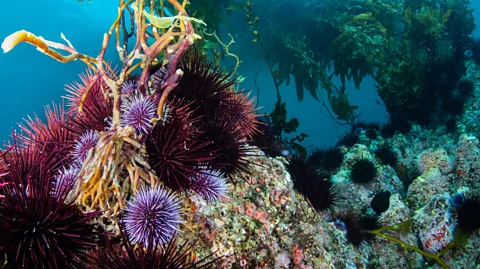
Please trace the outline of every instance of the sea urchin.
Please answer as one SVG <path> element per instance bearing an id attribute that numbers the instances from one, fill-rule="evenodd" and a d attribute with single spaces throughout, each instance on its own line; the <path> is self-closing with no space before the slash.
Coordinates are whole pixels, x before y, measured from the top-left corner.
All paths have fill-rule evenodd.
<path id="1" fill-rule="evenodd" d="M 89 130 L 79 138 L 81 139 L 75 143 L 73 151 L 73 156 L 77 162 L 78 162 L 82 163 L 86 158 L 89 151 L 95 146 L 99 139 L 99 138 L 95 132 L 91 130 Z"/>
<path id="2" fill-rule="evenodd" d="M 197 193 L 208 201 L 218 201 L 221 197 L 225 195 L 228 189 L 227 183 L 223 173 L 218 170 L 201 170 L 198 175 L 192 181 L 192 189 Z"/>
<path id="3" fill-rule="evenodd" d="M 140 243 L 146 245 L 150 243 L 157 244 L 163 244 L 167 243 L 178 229 L 178 224 L 181 223 L 181 211 L 179 198 L 171 192 L 159 187 L 148 189 L 144 187 L 134 197 L 134 201 L 129 202 L 125 210 L 126 212 L 124 219 L 125 226 L 129 239 L 134 243 Z"/>
<path id="4" fill-rule="evenodd" d="M 130 126 L 134 128 L 138 134 L 147 134 L 152 128 L 151 121 L 154 117 L 156 112 L 156 108 L 154 102 L 150 98 L 141 96 L 135 96 L 124 101 L 122 108 L 122 117 L 121 122 L 123 126 Z"/>
<path id="5" fill-rule="evenodd" d="M 0 252 L 5 255 L 11 268 L 45 268 L 49 269 L 64 268 L 79 268 L 82 263 L 87 261 L 87 251 L 96 244 L 97 234 L 94 226 L 91 222 L 97 213 L 82 213 L 77 205 L 66 200 L 67 195 L 66 188 L 57 190 L 57 195 L 51 195 L 54 191 L 53 176 L 51 160 L 40 151 L 29 146 L 18 147 L 18 145 L 2 157 L 0 161 L 3 165 L 0 169 L 1 180 L 9 183 L 2 188 L 3 199 L 0 205 Z"/>

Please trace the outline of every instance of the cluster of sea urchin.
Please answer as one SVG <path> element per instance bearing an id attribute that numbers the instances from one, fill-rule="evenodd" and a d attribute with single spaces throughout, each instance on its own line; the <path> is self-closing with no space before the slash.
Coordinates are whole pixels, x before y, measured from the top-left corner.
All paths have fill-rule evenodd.
<path id="1" fill-rule="evenodd" d="M 96 197 L 84 198 L 77 196 L 85 191 L 86 163 L 95 163 L 89 175 L 96 175 L 96 163 L 109 162 L 109 159 L 99 159 L 99 151 L 116 150 L 117 154 L 131 150 L 125 147 L 113 149 L 112 126 L 113 101 L 106 84 L 91 73 L 81 76 L 82 82 L 69 87 L 70 108 L 66 111 L 60 106 L 47 107 L 47 123 L 42 122 L 39 118 L 30 119 L 21 127 L 24 131 L 21 136 L 14 135 L 14 147 L 2 154 L 0 162 L 1 187 L 0 248 L 11 266 L 29 268 L 59 268 L 81 267 L 92 262 L 87 250 L 98 243 L 98 233 L 93 222 L 98 213 L 84 213 L 76 203 L 92 202 Z M 246 172 L 249 164 L 247 157 L 253 153 L 246 143 L 257 131 L 254 105 L 247 95 L 234 89 L 235 79 L 194 54 L 183 60 L 180 66 L 185 74 L 169 96 L 159 122 L 154 121 L 162 92 L 161 71 L 152 75 L 151 87 L 159 87 L 145 92 L 137 91 L 135 75 L 127 79 L 121 93 L 121 130 L 128 130 L 123 139 L 145 148 L 130 156 L 146 169 L 150 169 L 164 185 L 174 190 L 192 190 L 211 202 L 217 200 L 227 192 L 226 178 Z M 128 203 L 122 220 L 127 230 L 121 247 L 110 254 L 137 258 L 144 254 L 159 257 L 177 255 L 172 249 L 173 236 L 181 219 L 179 200 L 175 194 L 158 187 L 138 189 L 132 201 Z M 139 252 L 130 251 L 137 242 L 147 248 Z M 143 151 L 147 162 L 141 163 Z"/>
<path id="2" fill-rule="evenodd" d="M 234 88 L 236 81 L 231 74 L 226 74 L 212 63 L 207 61 L 197 53 L 191 53 L 180 62 L 179 67 L 183 72 L 182 78 L 169 96 L 167 103 L 169 119 L 162 124 L 157 124 L 146 138 L 147 161 L 160 179 L 169 187 L 176 190 L 193 190 L 210 200 L 218 198 L 226 188 L 224 184 L 226 176 L 231 179 L 235 176 L 247 171 L 249 163 L 247 156 L 253 154 L 252 149 L 246 145 L 251 136 L 257 131 L 256 124 L 256 116 L 253 102 L 242 92 L 237 92 Z M 155 73 L 152 84 L 157 94 L 162 94 L 161 82 L 164 78 L 165 72 L 161 69 Z M 212 192 L 205 184 L 209 182 L 222 185 L 211 189 L 217 190 Z M 205 171 L 215 171 L 215 173 L 209 173 L 208 180 L 203 180 L 201 185 L 199 179 L 204 179 Z"/>

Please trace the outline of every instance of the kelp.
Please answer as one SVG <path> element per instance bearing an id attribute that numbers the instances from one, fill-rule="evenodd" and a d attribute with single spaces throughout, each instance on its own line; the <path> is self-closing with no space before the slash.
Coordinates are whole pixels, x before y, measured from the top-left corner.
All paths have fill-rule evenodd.
<path id="1" fill-rule="evenodd" d="M 320 5 L 312 1 L 299 6 L 293 1 L 280 1 L 266 0 L 255 4 L 265 22 L 263 32 L 268 44 L 267 51 L 275 70 L 276 83 L 289 85 L 293 76 L 298 101 L 302 101 L 307 90 L 312 98 L 320 101 L 319 90 L 324 89 L 327 93 L 332 111 L 337 114 L 337 120 L 350 121 L 356 114 L 357 107 L 348 103 L 348 96 L 345 92 L 347 80 L 352 80 L 358 90 L 365 77 L 372 77 L 378 83 L 377 90 L 391 116 L 417 121 L 418 111 L 436 117 L 442 117 L 442 111 L 435 108 L 453 95 L 452 89 L 465 71 L 463 53 L 472 41 L 470 36 L 475 27 L 470 0 L 408 0 L 402 1 L 326 0 Z M 337 90 L 325 80 L 331 80 L 338 77 L 343 85 Z M 438 88 L 434 82 L 439 77 L 448 87 Z"/>

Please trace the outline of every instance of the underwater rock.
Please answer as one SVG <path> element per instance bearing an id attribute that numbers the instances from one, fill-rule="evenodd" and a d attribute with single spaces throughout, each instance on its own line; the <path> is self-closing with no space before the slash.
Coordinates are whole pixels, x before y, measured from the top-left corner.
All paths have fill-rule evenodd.
<path id="1" fill-rule="evenodd" d="M 403 190 L 403 184 L 396 174 L 394 169 L 392 167 L 384 165 L 379 165 L 374 155 L 368 149 L 365 145 L 357 144 L 349 149 L 345 156 L 345 160 L 338 172 L 331 177 L 338 192 L 339 199 L 339 209 L 352 210 L 358 213 L 365 208 L 369 208 L 372 200 L 375 195 L 380 192 L 387 191 L 391 193 L 397 193 Z M 359 160 L 369 160 L 374 164 L 377 170 L 377 176 L 370 182 L 366 184 L 354 184 L 350 179 L 352 166 Z"/>
<path id="2" fill-rule="evenodd" d="M 434 150 L 429 149 L 421 153 L 418 157 L 418 165 L 421 172 L 425 172 L 432 168 L 438 168 L 441 173 L 445 175 L 451 172 L 453 168 L 453 164 L 444 148 Z"/>
<path id="3" fill-rule="evenodd" d="M 347 242 L 345 231 L 338 229 L 324 212 L 316 212 L 304 197 L 294 190 L 292 180 L 284 165 L 285 161 L 283 157 L 272 158 L 263 156 L 259 150 L 255 157 L 248 157 L 249 161 L 253 164 L 249 175 L 244 175 L 244 179 L 236 178 L 236 183 L 230 189 L 230 193 L 219 202 L 209 203 L 200 196 L 194 194 L 184 195 L 184 211 L 186 222 L 181 228 L 180 238 L 198 238 L 199 242 L 195 245 L 195 252 L 199 258 L 206 257 L 212 250 L 221 255 L 229 255 L 223 259 L 219 268 L 239 268 L 243 266 L 247 268 L 322 268 L 367 268 L 369 254 L 369 246 L 362 246 L 356 248 Z"/>
<path id="4" fill-rule="evenodd" d="M 449 182 L 448 177 L 441 173 L 440 169 L 436 168 L 431 168 L 425 172 L 420 176 L 413 180 L 408 189 L 407 196 L 408 205 L 412 210 L 416 210 L 422 207 L 434 196 L 445 192 L 449 190 Z"/>
<path id="5" fill-rule="evenodd" d="M 458 146 L 456 152 L 455 160 L 457 181 L 456 183 L 458 187 L 467 186 L 474 190 L 480 190 L 480 184 L 478 179 L 480 178 L 480 144 L 478 139 L 472 135 L 464 134 L 459 137 Z"/>
<path id="6" fill-rule="evenodd" d="M 446 247 L 452 241 L 455 228 L 455 220 L 453 217 L 453 209 L 449 201 L 450 201 L 451 196 L 447 193 L 435 195 L 421 210 L 419 210 L 413 218 L 413 224 L 412 229 L 419 239 L 423 247 L 426 251 L 434 254 L 437 253 Z"/>
<path id="7" fill-rule="evenodd" d="M 401 245 L 381 240 L 374 240 L 372 243 L 373 250 L 371 255 L 370 264 L 371 268 L 423 268 L 423 258 L 420 254 L 413 252 L 405 251 Z M 390 206 L 379 218 L 380 227 L 384 227 L 398 224 L 410 219 L 410 212 L 407 206 L 402 201 L 401 196 L 397 193 L 391 195 L 389 200 Z M 417 237 L 411 233 L 402 233 L 404 232 L 394 235 L 404 242 L 411 245 L 416 245 Z M 395 253 L 397 255 L 391 255 L 391 253 Z"/>
<path id="8" fill-rule="evenodd" d="M 409 208 L 405 205 L 400 196 L 401 195 L 397 193 L 391 195 L 389 199 L 389 203 L 390 205 L 388 209 L 379 217 L 379 223 L 382 227 L 385 226 L 389 226 L 397 224 L 402 222 L 410 218 L 410 213 Z"/>

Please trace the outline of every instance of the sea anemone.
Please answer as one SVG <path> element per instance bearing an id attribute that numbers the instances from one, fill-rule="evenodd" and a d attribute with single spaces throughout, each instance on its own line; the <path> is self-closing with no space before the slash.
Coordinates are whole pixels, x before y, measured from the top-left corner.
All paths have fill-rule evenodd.
<path id="1" fill-rule="evenodd" d="M 225 177 L 221 171 L 217 170 L 212 170 L 202 169 L 196 177 L 192 179 L 192 190 L 199 194 L 201 196 L 208 201 L 218 201 L 221 197 L 226 195 L 228 188 Z"/>
<path id="2" fill-rule="evenodd" d="M 164 244 L 170 241 L 175 232 L 178 231 L 178 224 L 181 223 L 181 210 L 179 198 L 171 192 L 159 187 L 148 189 L 144 187 L 135 194 L 133 202 L 128 202 L 123 220 L 130 241 L 135 244 L 140 243 L 146 246 L 150 244 Z"/>
<path id="3" fill-rule="evenodd" d="M 457 208 L 457 227 L 462 230 L 470 233 L 479 229 L 480 229 L 480 197 L 474 196 L 475 197 L 466 198 Z"/>
<path id="4" fill-rule="evenodd" d="M 115 245 L 111 240 L 107 239 L 105 248 L 97 252 L 95 256 L 95 263 L 98 268 L 109 269 L 124 269 L 128 268 L 143 269 L 175 269 L 179 268 L 186 269 L 192 269 L 209 268 L 221 258 L 212 259 L 214 253 L 202 259 L 192 262 L 190 260 L 192 249 L 196 243 L 188 244 L 188 242 L 178 245 L 174 235 L 166 245 L 154 244 L 149 244 L 146 248 L 140 247 L 136 247 L 129 239 L 124 227 L 121 225 L 120 229 L 121 233 L 121 241 L 119 245 Z"/>
<path id="5" fill-rule="evenodd" d="M 373 162 L 367 159 L 358 159 L 353 165 L 351 169 L 351 171 L 350 180 L 355 183 L 360 184 L 366 184 L 371 182 L 376 178 L 377 174 L 377 170 Z"/>
<path id="6" fill-rule="evenodd" d="M 195 127 L 200 121 L 200 117 L 193 117 L 193 111 L 189 104 L 179 106 L 179 102 L 170 102 L 170 108 L 171 120 L 165 124 L 157 124 L 146 138 L 145 142 L 148 162 L 158 177 L 169 187 L 175 190 L 183 190 L 190 189 L 192 184 L 191 179 L 198 175 L 198 171 L 197 167 L 212 160 L 216 157 L 216 152 L 208 148 L 210 142 L 200 140 L 201 132 Z"/>
<path id="7" fill-rule="evenodd" d="M 383 144 L 383 145 L 377 148 L 374 153 L 377 158 L 381 164 L 386 165 L 388 165 L 394 168 L 395 168 L 398 162 L 398 158 L 396 153 L 392 150 L 392 148 L 385 144 Z"/>
<path id="8" fill-rule="evenodd" d="M 99 138 L 95 131 L 91 130 L 89 130 L 81 136 L 79 140 L 75 143 L 74 148 L 72 154 L 74 158 L 78 163 L 82 163 L 86 158 L 88 153 L 91 149 L 95 147 L 99 139 Z"/>
<path id="9" fill-rule="evenodd" d="M 4 186 L 1 191 L 4 196 L 0 205 L 0 252 L 6 255 L 10 268 L 78 268 L 83 263 L 88 261 L 87 252 L 96 244 L 97 236 L 95 228 L 91 223 L 98 213 L 82 213 L 76 204 L 66 201 L 67 191 L 57 191 L 56 195 L 51 195 L 54 191 L 52 162 L 59 162 L 33 147 L 17 145 L 0 159 L 3 164 L 0 173 L 5 175 L 0 180 L 11 183 Z"/>
<path id="10" fill-rule="evenodd" d="M 155 117 L 156 107 L 153 101 L 150 100 L 150 98 L 141 96 L 134 96 L 126 99 L 122 105 L 122 115 L 121 122 L 123 126 L 130 126 L 134 128 L 138 134 L 146 134 L 152 130 L 151 120 Z"/>

